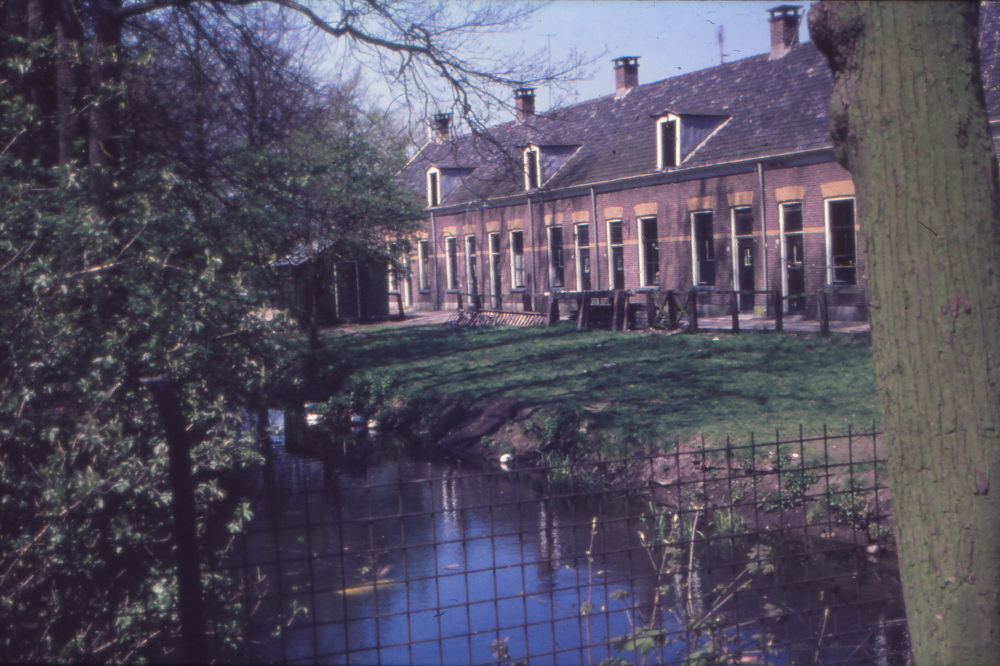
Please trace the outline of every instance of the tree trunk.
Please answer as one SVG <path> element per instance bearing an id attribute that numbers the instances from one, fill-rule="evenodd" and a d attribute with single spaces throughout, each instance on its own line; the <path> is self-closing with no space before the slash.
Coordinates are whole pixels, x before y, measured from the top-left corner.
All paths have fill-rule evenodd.
<path id="1" fill-rule="evenodd" d="M 978 7 L 974 4 L 906 3 L 860 4 L 851 2 L 815 4 L 810 13 L 810 35 L 830 62 L 835 78 L 830 117 L 839 161 L 852 172 L 858 191 L 862 241 L 868 273 L 875 368 L 881 400 L 905 603 L 916 664 L 993 664 L 1000 651 L 1000 398 L 996 377 L 1000 348 L 1000 235 L 996 161 L 980 82 L 977 43 Z"/>

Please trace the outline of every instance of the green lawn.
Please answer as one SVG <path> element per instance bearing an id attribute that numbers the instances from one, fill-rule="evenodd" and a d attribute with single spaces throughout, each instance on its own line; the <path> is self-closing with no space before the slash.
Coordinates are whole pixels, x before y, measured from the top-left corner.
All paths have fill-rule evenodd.
<path id="1" fill-rule="evenodd" d="M 326 332 L 318 370 L 323 392 L 333 392 L 351 384 L 372 386 L 399 399 L 446 394 L 471 405 L 515 399 L 544 413 L 568 408 L 593 416 L 600 431 L 614 442 L 647 445 L 700 434 L 718 443 L 728 435 L 742 444 L 752 431 L 761 439 L 773 440 L 776 428 L 787 436 L 797 435 L 801 423 L 807 436 L 821 433 L 825 423 L 832 434 L 846 432 L 849 424 L 867 430 L 877 418 L 871 350 L 867 337 L 783 336 L 771 333 L 677 335 L 613 334 L 603 331 L 581 332 L 564 323 L 552 329 L 471 329 L 443 327 L 362 327 L 349 334 L 337 329 Z"/>

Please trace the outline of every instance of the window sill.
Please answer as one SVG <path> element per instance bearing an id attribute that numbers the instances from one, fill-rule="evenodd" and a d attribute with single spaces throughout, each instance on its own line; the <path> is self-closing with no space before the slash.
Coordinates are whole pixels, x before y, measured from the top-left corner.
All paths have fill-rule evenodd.
<path id="1" fill-rule="evenodd" d="M 636 288 L 637 293 L 654 292 L 660 291 L 660 285 L 649 285 Z"/>

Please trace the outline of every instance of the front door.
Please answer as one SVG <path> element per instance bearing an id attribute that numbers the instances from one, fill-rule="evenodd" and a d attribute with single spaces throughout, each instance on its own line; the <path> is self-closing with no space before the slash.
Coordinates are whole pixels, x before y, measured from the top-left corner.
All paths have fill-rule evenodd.
<path id="1" fill-rule="evenodd" d="M 803 251 L 803 233 L 790 233 L 785 235 L 786 267 L 786 293 L 789 313 L 802 313 L 805 309 L 805 299 L 802 295 L 805 291 Z"/>
<path id="2" fill-rule="evenodd" d="M 754 294 L 754 271 L 753 238 L 739 238 L 737 247 L 738 251 L 738 257 L 739 305 L 741 313 L 753 313 L 755 301 Z"/>
<path id="3" fill-rule="evenodd" d="M 787 313 L 802 313 L 805 309 L 805 299 L 804 252 L 802 203 L 788 203 L 781 206 L 781 226 L 783 237 L 783 274 L 785 294 L 787 298 Z"/>
<path id="4" fill-rule="evenodd" d="M 625 289 L 625 278 L 624 255 L 624 250 L 622 246 L 611 246 L 612 253 L 613 283 L 613 288 L 617 290 L 621 290 Z"/>

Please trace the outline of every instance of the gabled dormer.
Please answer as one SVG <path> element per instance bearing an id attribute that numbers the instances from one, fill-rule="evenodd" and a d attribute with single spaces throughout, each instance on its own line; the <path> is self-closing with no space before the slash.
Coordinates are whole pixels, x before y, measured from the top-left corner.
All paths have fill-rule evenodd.
<path id="1" fill-rule="evenodd" d="M 525 187 L 526 191 L 531 191 L 540 188 L 543 181 L 540 160 L 540 152 L 537 146 L 530 145 L 523 151 L 523 158 L 525 177 Z"/>
<path id="2" fill-rule="evenodd" d="M 656 169 L 661 170 L 679 166 L 689 157 L 729 120 L 729 115 L 709 111 L 689 112 L 666 110 L 654 117 L 656 130 L 655 135 L 657 160 Z"/>
<path id="3" fill-rule="evenodd" d="M 428 207 L 435 207 L 440 205 L 441 200 L 440 171 L 437 167 L 432 167 L 427 170 L 426 179 L 427 177 L 427 203 Z"/>
<path id="4" fill-rule="evenodd" d="M 523 160 L 525 176 L 525 190 L 529 191 L 541 189 L 571 157 L 579 149 L 579 145 L 545 145 L 532 143 L 525 147 L 523 153 Z"/>
<path id="5" fill-rule="evenodd" d="M 474 169 L 462 167 L 447 167 L 431 166 L 426 173 L 427 195 L 427 203 L 428 207 L 440 206 L 445 198 L 459 186 L 466 177 L 472 173 Z"/>

